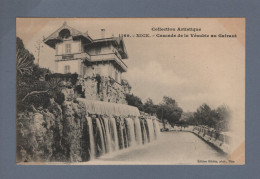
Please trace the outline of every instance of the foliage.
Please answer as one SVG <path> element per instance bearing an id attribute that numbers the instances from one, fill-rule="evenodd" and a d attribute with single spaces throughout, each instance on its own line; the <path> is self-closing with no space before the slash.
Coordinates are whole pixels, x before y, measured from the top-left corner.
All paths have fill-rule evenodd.
<path id="1" fill-rule="evenodd" d="M 128 104 L 129 105 L 137 107 L 140 111 L 143 111 L 143 104 L 140 98 L 132 94 L 126 94 L 126 100 Z"/>
<path id="2" fill-rule="evenodd" d="M 47 81 L 41 79 L 43 78 L 38 76 L 43 76 L 43 72 L 47 70 L 45 68 L 45 70 L 38 67 L 35 67 L 31 75 L 27 74 L 22 76 L 17 76 L 17 110 L 19 111 L 28 110 L 32 110 L 32 106 L 38 108 L 47 108 L 50 104 L 50 99 L 53 98 L 59 104 L 61 104 L 64 100 L 64 96 L 61 92 L 61 87 L 60 89 L 59 85 L 61 81 L 59 79 L 55 78 L 51 78 Z"/>
<path id="3" fill-rule="evenodd" d="M 21 50 L 22 52 L 23 53 L 28 55 L 28 60 L 32 61 L 33 62 L 35 58 L 34 58 L 33 54 L 32 54 L 26 49 L 25 48 L 25 47 L 22 40 L 18 37 L 16 37 L 16 51 Z"/>
<path id="4" fill-rule="evenodd" d="M 59 79 L 61 81 L 71 82 L 73 84 L 71 85 L 76 85 L 77 80 L 78 78 L 78 74 L 74 73 L 74 74 L 69 73 L 67 74 L 53 73 L 55 74 L 48 74 L 45 76 L 45 80 L 48 81 L 52 79 Z"/>
<path id="5" fill-rule="evenodd" d="M 17 162 L 26 162 L 65 161 L 80 161 L 88 159 L 88 149 L 82 147 L 86 142 L 85 138 L 82 137 L 84 131 L 84 135 L 89 133 L 82 130 L 84 122 L 86 124 L 86 114 L 85 107 L 73 101 L 69 101 L 64 102 L 65 98 L 64 93 L 68 88 L 72 88 L 76 83 L 78 76 L 77 74 L 53 74 L 47 69 L 41 68 L 33 63 L 34 57 L 25 49 L 21 39 L 17 38 L 17 92 L 17 128 Z"/>
<path id="6" fill-rule="evenodd" d="M 218 121 L 216 125 L 216 128 L 221 131 L 228 131 L 230 123 L 231 113 L 231 111 L 228 106 L 224 105 L 221 105 L 223 106 L 219 106 L 216 110 L 217 116 L 218 117 Z"/>
<path id="7" fill-rule="evenodd" d="M 39 108 L 47 108 L 50 104 L 50 99 L 53 98 L 60 104 L 63 102 L 64 98 L 63 93 L 62 95 L 61 90 L 59 87 L 60 80 L 57 78 L 53 78 L 51 77 L 47 80 L 45 80 L 45 76 L 51 75 L 51 72 L 47 69 L 41 68 L 33 63 L 34 57 L 28 50 L 24 48 L 24 45 L 21 39 L 17 37 L 16 47 L 17 51 L 17 94 L 17 111 L 32 110 Z M 70 77 L 73 79 L 75 78 Z"/>
<path id="8" fill-rule="evenodd" d="M 32 71 L 32 60 L 31 62 L 28 58 L 28 55 L 23 53 L 22 51 L 18 50 L 16 53 L 16 60 L 17 58 L 16 65 L 17 73 L 22 74 L 20 75 L 26 74 L 30 74 Z"/>
<path id="9" fill-rule="evenodd" d="M 163 97 L 163 101 L 161 104 L 157 105 L 154 104 L 152 100 L 153 99 L 148 98 L 146 102 L 143 104 L 140 98 L 132 94 L 127 94 L 126 96 L 126 100 L 128 103 L 128 104 L 136 107 L 141 111 L 142 111 L 151 115 L 158 115 L 156 116 L 160 119 L 165 119 L 172 125 L 177 124 L 181 116 L 183 111 L 177 104 L 175 100 L 170 97 L 165 96 Z"/>
<path id="10" fill-rule="evenodd" d="M 185 120 L 187 124 L 192 125 L 204 125 L 215 129 L 219 131 L 228 131 L 229 124 L 231 115 L 230 109 L 225 105 L 223 105 L 219 107 L 216 109 L 211 109 L 209 105 L 205 104 L 200 105 L 197 110 Z"/>
<path id="11" fill-rule="evenodd" d="M 174 125 L 180 120 L 183 110 L 178 106 L 175 100 L 169 97 L 165 96 L 163 98 L 163 103 L 160 104 L 158 109 L 157 111 L 157 115 L 160 119 L 162 118 L 166 119 L 169 123 L 169 124 Z"/>
<path id="12" fill-rule="evenodd" d="M 144 112 L 149 114 L 153 115 L 157 113 L 158 105 L 155 105 L 152 100 L 153 99 L 148 98 L 144 104 L 143 106 Z"/>
<path id="13" fill-rule="evenodd" d="M 187 127 L 188 125 L 187 121 L 181 120 L 179 121 L 178 121 L 176 125 L 182 127 Z"/>
<path id="14" fill-rule="evenodd" d="M 18 36 L 16 39 L 16 66 L 17 74 L 20 75 L 27 74 L 31 74 L 33 66 L 34 57 L 29 51 L 24 48 L 24 45 L 22 41 Z"/>
<path id="15" fill-rule="evenodd" d="M 128 90 L 128 92 L 130 92 L 132 88 L 128 81 L 126 79 L 122 79 L 121 81 L 121 85 L 126 87 Z"/>
<path id="16" fill-rule="evenodd" d="M 163 103 L 166 105 L 176 105 L 176 101 L 170 97 L 166 96 L 164 96 L 163 99 Z"/>

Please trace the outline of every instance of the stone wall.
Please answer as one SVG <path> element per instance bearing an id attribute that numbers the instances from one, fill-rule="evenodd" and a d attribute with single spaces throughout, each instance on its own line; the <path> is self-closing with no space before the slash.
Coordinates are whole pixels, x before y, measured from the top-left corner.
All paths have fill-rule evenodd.
<path id="1" fill-rule="evenodd" d="M 101 76 L 97 76 L 95 77 L 91 77 L 79 79 L 78 84 L 82 86 L 82 89 L 85 95 L 85 98 L 91 100 L 96 100 L 116 103 L 127 104 L 126 100 L 125 99 L 125 94 L 129 92 L 129 89 L 124 86 L 126 85 L 122 85 L 118 83 L 113 79 L 108 77 Z"/>
<path id="2" fill-rule="evenodd" d="M 38 110 L 29 112 L 25 111 L 17 114 L 17 162 L 50 162 L 54 161 L 65 162 L 77 162 L 89 160 L 88 139 L 86 135 L 88 131 L 86 119 L 86 110 L 84 104 L 70 99 L 71 98 L 65 98 L 67 99 L 61 106 L 54 102 L 49 107 L 48 109 Z"/>
<path id="3" fill-rule="evenodd" d="M 27 111 L 17 114 L 17 128 L 16 126 L 17 134 L 17 162 L 32 162 L 30 161 L 38 162 L 53 161 L 51 160 L 67 161 L 66 157 L 63 155 L 62 148 L 63 148 L 61 143 L 63 134 L 62 114 L 62 110 L 60 106 L 56 103 L 52 103 L 48 109 L 40 110 L 36 110 L 29 112 Z"/>
<path id="4" fill-rule="evenodd" d="M 60 84 L 61 92 L 64 96 L 64 101 L 60 104 L 56 103 L 52 97 L 50 100 L 50 105 L 46 108 L 32 108 L 32 110 L 20 112 L 17 115 L 17 162 L 50 162 L 54 161 L 65 162 L 75 162 L 88 161 L 90 158 L 89 145 L 89 130 L 86 117 L 87 113 L 85 105 L 86 104 L 76 99 L 82 94 L 77 92 L 71 82 L 62 81 Z M 102 77 L 97 78 L 79 79 L 77 85 L 81 84 L 84 91 L 84 95 L 88 99 L 119 103 L 126 103 L 124 85 L 117 84 L 113 79 Z"/>

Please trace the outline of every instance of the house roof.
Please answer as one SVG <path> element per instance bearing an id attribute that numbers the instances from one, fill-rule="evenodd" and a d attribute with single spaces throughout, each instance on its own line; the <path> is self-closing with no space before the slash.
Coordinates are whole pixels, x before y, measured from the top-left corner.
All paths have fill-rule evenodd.
<path id="1" fill-rule="evenodd" d="M 69 26 L 68 26 L 66 22 L 64 22 L 64 24 L 57 30 L 49 36 L 43 40 L 45 44 L 49 45 L 50 47 L 55 48 L 55 44 L 62 41 L 62 38 L 61 38 L 59 33 L 64 29 L 68 29 L 70 31 L 70 35 L 75 39 L 79 38 L 83 40 L 85 44 L 92 45 L 94 45 L 98 43 L 111 42 L 118 50 L 123 60 L 124 59 L 128 58 L 128 55 L 126 50 L 124 41 L 122 37 L 112 37 L 108 38 L 96 39 L 93 40 L 87 33 L 83 33 Z"/>
<path id="2" fill-rule="evenodd" d="M 70 31 L 70 35 L 74 38 L 78 38 L 77 37 L 82 39 L 88 42 L 89 43 L 91 43 L 93 41 L 90 36 L 86 33 L 83 33 L 69 26 L 68 26 L 66 22 L 64 22 L 64 24 L 62 26 L 49 36 L 43 40 L 44 42 L 45 43 L 50 46 L 50 47 L 55 48 L 55 44 L 58 42 L 62 41 L 62 40 L 59 34 L 63 29 L 68 29 Z"/>

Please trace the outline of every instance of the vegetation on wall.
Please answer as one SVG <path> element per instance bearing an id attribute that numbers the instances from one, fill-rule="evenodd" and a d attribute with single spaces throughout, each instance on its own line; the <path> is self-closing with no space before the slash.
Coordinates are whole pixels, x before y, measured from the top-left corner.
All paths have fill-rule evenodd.
<path id="1" fill-rule="evenodd" d="M 72 100 L 66 102 L 63 90 L 71 91 L 75 87 L 78 76 L 75 74 L 53 74 L 47 69 L 41 68 L 33 63 L 35 57 L 27 50 L 26 50 L 21 39 L 17 36 L 17 56 L 17 107 L 17 119 L 16 123 L 17 139 L 17 162 L 25 162 L 64 161 L 80 161 L 84 158 L 81 155 L 83 152 L 82 130 L 82 125 L 85 120 L 85 113 L 84 108 Z"/>
<path id="2" fill-rule="evenodd" d="M 64 96 L 61 91 L 63 87 L 70 88 L 75 86 L 78 78 L 78 74 L 56 74 L 58 73 L 52 74 L 49 70 L 45 68 L 41 68 L 37 65 L 33 63 L 35 57 L 25 48 L 23 43 L 21 39 L 17 36 L 16 47 L 16 51 L 17 49 L 16 56 L 17 60 L 16 64 L 17 74 L 17 112 L 27 110 L 31 111 L 39 108 L 44 109 L 51 105 L 50 101 L 52 98 L 56 102 L 61 105 L 64 100 Z"/>
<path id="3" fill-rule="evenodd" d="M 69 73 L 65 74 L 55 73 L 53 74 L 49 74 L 45 75 L 45 80 L 48 81 L 52 80 L 53 79 L 59 79 L 61 81 L 71 82 L 71 85 L 76 85 L 77 80 L 78 78 L 78 74 L 74 73 L 73 74 Z"/>

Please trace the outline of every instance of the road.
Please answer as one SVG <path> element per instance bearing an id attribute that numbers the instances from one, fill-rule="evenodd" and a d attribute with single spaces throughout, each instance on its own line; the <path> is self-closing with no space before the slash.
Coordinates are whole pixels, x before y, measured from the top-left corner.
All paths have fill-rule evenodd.
<path id="1" fill-rule="evenodd" d="M 147 164 L 162 164 L 166 165 L 171 164 L 179 164 L 183 165 L 188 164 L 217 164 L 213 161 L 219 161 L 225 158 L 225 156 L 217 151 L 198 137 L 192 133 L 188 132 L 173 132 L 163 132 L 158 140 L 146 145 L 127 149 L 105 155 L 99 158 L 92 161 L 87 162 L 86 164 L 122 164 L 127 165 L 138 164 L 142 165 Z M 206 163 L 203 161 L 209 161 L 210 159 L 210 163 Z"/>

